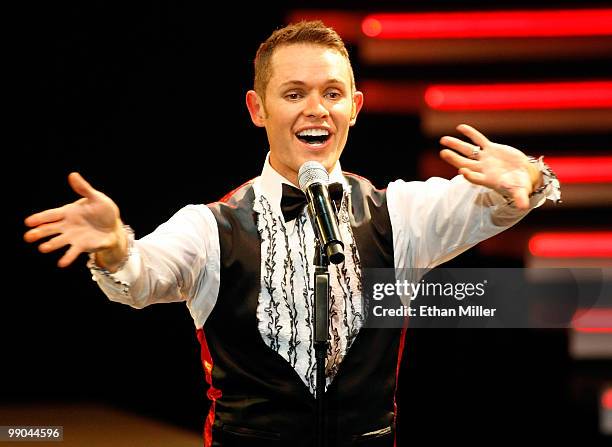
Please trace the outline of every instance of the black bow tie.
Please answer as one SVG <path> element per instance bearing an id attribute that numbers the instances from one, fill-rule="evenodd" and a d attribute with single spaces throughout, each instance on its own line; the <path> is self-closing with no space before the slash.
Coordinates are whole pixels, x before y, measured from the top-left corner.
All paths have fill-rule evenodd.
<path id="1" fill-rule="evenodd" d="M 281 209 L 286 223 L 296 218 L 307 203 L 305 195 L 300 189 L 283 182 L 282 187 Z M 343 195 L 343 184 L 335 182 L 328 185 L 328 189 L 330 197 L 334 202 L 337 210 L 339 211 Z"/>

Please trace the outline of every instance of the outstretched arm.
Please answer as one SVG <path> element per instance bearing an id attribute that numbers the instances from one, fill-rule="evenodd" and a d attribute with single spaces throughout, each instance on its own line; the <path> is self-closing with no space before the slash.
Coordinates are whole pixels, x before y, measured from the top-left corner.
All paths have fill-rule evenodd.
<path id="1" fill-rule="evenodd" d="M 498 233 L 520 221 L 530 209 L 539 206 L 547 199 L 558 201 L 560 197 L 559 183 L 554 174 L 541 160 L 535 161 L 517 149 L 492 142 L 471 126 L 463 124 L 456 128 L 471 139 L 473 144 L 454 137 L 446 136 L 439 141 L 447 148 L 440 152 L 440 157 L 458 169 L 459 175 L 450 180 L 433 177 L 424 182 L 405 182 L 400 180 L 390 183 L 387 189 L 388 207 L 393 227 L 395 262 L 396 268 L 432 268 L 454 257 L 477 243 Z"/>
<path id="2" fill-rule="evenodd" d="M 48 253 L 69 245 L 68 249 L 58 262 L 58 267 L 65 267 L 71 264 L 82 252 L 96 252 L 96 264 L 112 272 L 117 269 L 128 254 L 127 237 L 120 218 L 119 208 L 109 197 L 92 187 L 79 173 L 73 172 L 67 178 L 72 189 L 82 197 L 72 203 L 53 209 L 46 210 L 32 215 L 25 219 L 25 224 L 32 228 L 24 234 L 24 240 L 31 243 L 47 237 L 54 236 L 39 246 L 39 250 L 44 253 Z"/>
<path id="3" fill-rule="evenodd" d="M 441 138 L 440 143 L 451 149 L 443 149 L 440 153 L 441 158 L 458 169 L 460 174 L 472 183 L 493 189 L 505 196 L 512 198 L 517 208 L 524 210 L 529 209 L 529 195 L 542 184 L 542 174 L 523 152 L 511 147 L 489 141 L 484 135 L 474 128 L 465 124 L 461 124 L 456 129 L 471 139 L 474 144 L 468 143 L 454 137 L 446 136 Z"/>

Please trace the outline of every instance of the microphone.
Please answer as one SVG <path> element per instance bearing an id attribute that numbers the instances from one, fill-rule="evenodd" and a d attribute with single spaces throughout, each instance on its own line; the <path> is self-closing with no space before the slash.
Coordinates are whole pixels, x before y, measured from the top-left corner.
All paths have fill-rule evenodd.
<path id="1" fill-rule="evenodd" d="M 307 161 L 300 168 L 298 174 L 298 180 L 300 188 L 305 194 L 308 206 L 308 213 L 312 224 L 322 249 L 331 263 L 338 264 L 344 261 L 344 245 L 340 236 L 335 210 L 332 205 L 328 191 L 329 177 L 327 172 L 323 165 L 316 161 Z"/>

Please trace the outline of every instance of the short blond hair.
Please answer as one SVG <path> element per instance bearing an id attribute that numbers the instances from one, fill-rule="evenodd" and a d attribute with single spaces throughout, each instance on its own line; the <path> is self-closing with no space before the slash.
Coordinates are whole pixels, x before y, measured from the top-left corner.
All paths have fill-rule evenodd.
<path id="1" fill-rule="evenodd" d="M 268 84 L 272 76 L 272 57 L 275 50 L 282 46 L 301 43 L 306 44 L 320 45 L 338 51 L 347 61 L 349 68 L 351 83 L 351 91 L 355 92 L 355 83 L 353 71 L 348 52 L 342 39 L 333 28 L 326 26 L 321 20 L 315 21 L 301 21 L 297 23 L 288 25 L 275 31 L 260 45 L 255 57 L 254 66 L 254 88 L 260 97 L 265 98 L 265 92 Z"/>

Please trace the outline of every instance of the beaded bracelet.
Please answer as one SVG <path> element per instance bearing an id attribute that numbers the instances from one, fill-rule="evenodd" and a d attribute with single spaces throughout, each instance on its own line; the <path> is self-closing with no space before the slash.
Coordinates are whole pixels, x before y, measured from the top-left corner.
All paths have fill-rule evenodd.
<path id="1" fill-rule="evenodd" d="M 543 160 L 543 155 L 538 158 L 528 156 L 529 161 L 534 164 L 542 174 L 544 179 L 541 186 L 532 191 L 529 197 L 540 194 L 546 190 L 552 182 L 553 188 L 551 200 L 558 204 L 561 203 L 560 183 L 555 173 Z"/>
<path id="2" fill-rule="evenodd" d="M 86 266 L 91 270 L 97 271 L 106 277 L 112 280 L 115 284 L 123 287 L 122 292 L 126 296 L 129 292 L 130 284 L 126 282 L 116 279 L 113 275 L 113 273 L 104 268 L 99 266 L 96 262 L 95 253 L 89 253 L 89 260 Z M 123 225 L 123 228 L 126 234 L 127 240 L 127 254 L 125 257 L 120 263 L 115 273 L 121 270 L 126 264 L 129 258 L 132 253 L 135 237 L 133 229 L 128 225 Z M 92 279 L 97 280 L 93 276 Z"/>

